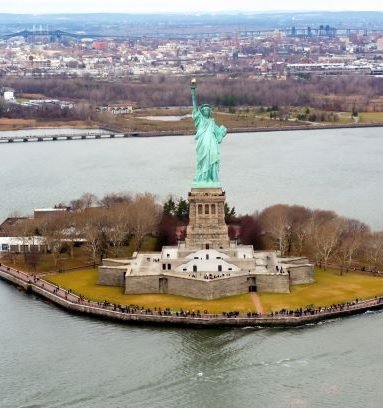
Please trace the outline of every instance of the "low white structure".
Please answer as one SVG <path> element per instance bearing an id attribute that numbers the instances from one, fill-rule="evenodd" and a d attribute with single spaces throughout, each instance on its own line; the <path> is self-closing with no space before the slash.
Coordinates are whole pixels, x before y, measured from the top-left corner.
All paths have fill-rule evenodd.
<path id="1" fill-rule="evenodd" d="M 35 251 L 36 252 L 42 252 L 46 250 L 46 245 L 43 238 L 39 236 L 19 237 L 0 237 L 0 253 L 15 252 L 13 253 L 31 252 Z"/>
<path id="2" fill-rule="evenodd" d="M 9 88 L 2 88 L 0 91 L 0 96 L 6 101 L 13 101 L 15 100 L 14 91 L 13 89 Z"/>
<path id="3" fill-rule="evenodd" d="M 266 292 L 289 293 L 291 285 L 314 283 L 313 266 L 305 257 L 281 257 L 274 251 L 254 251 L 252 246 L 237 245 L 232 242 L 229 248 L 215 249 L 195 249 L 187 248 L 183 242 L 176 247 L 163 247 L 161 252 L 153 253 L 135 253 L 131 259 L 103 259 L 103 265 L 99 267 L 99 283 L 103 285 L 119 286 L 124 287 L 125 294 L 156 293 L 166 293 L 205 299 L 212 299 L 249 292 Z"/>

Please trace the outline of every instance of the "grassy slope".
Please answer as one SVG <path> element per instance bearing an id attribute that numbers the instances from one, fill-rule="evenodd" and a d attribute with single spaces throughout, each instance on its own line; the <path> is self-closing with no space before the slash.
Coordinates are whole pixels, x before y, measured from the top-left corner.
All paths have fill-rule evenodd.
<path id="1" fill-rule="evenodd" d="M 343 276 L 339 276 L 339 272 L 332 270 L 324 271 L 317 268 L 315 274 L 316 284 L 312 285 L 300 285 L 293 287 L 291 294 L 260 294 L 261 301 L 265 310 L 270 311 L 285 308 L 293 309 L 310 305 L 322 306 L 337 303 L 342 303 L 357 299 L 369 298 L 383 294 L 383 278 L 355 273 L 347 273 Z"/>

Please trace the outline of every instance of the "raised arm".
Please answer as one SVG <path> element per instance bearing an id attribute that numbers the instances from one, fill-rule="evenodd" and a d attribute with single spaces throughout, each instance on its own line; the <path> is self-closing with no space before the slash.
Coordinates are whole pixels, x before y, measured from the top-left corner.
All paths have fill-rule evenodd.
<path id="1" fill-rule="evenodd" d="M 198 105 L 196 89 L 197 88 L 196 81 L 197 80 L 193 79 L 191 81 L 191 91 L 192 99 L 193 111 L 199 110 L 198 109 Z"/>

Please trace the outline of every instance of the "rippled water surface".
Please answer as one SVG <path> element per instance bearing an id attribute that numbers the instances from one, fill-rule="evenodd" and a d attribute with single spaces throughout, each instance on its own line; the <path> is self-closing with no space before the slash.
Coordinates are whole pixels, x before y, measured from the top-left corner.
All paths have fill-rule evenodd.
<path id="1" fill-rule="evenodd" d="M 211 330 L 165 329 L 119 325 L 71 315 L 21 292 L 0 281 L 0 408 L 7 408 L 89 408 L 164 408 L 174 407 L 203 408 L 259 407 L 264 408 L 304 407 L 327 408 L 377 408 L 382 406 L 383 392 L 380 382 L 383 357 L 383 314 L 374 313 L 303 328 L 287 330 L 255 329 Z M 229 135 L 222 146 L 222 180 L 230 204 L 236 206 L 239 212 L 250 212 L 278 202 L 293 203 L 335 210 L 342 214 L 358 218 L 377 228 L 383 228 L 383 152 L 382 129 L 358 129 L 240 134 Z M 194 143 L 192 137 L 166 137 L 162 138 L 8 144 L 0 146 L 0 218 L 17 209 L 26 212 L 72 199 L 88 190 L 99 195 L 115 191 L 151 191 L 164 198 L 169 193 L 186 196 L 192 180 Z"/>
<path id="2" fill-rule="evenodd" d="M 366 128 L 362 129 L 347 129 L 235 134 L 228 134 L 222 145 L 221 179 L 229 204 L 235 206 L 238 212 L 249 213 L 276 203 L 300 204 L 314 208 L 332 209 L 346 216 L 357 218 L 368 223 L 375 228 L 383 228 L 383 188 L 383 128 Z M 68 201 L 88 191 L 101 195 L 110 192 L 126 191 L 137 192 L 151 191 L 163 199 L 169 194 L 187 196 L 192 181 L 194 168 L 194 139 L 189 136 L 173 137 L 46 142 L 38 143 L 17 143 L 0 145 L 0 189 L 2 200 L 0 207 L 0 218 L 4 217 L 15 210 L 30 212 L 35 208 L 50 206 L 62 201 Z"/>
<path id="3" fill-rule="evenodd" d="M 0 404 L 1 408 L 28 407 L 55 407 L 88 408 L 121 407 L 138 408 L 169 407 L 212 408 L 253 407 L 317 407 L 377 408 L 381 406 L 383 391 L 380 385 L 383 356 L 381 341 L 383 334 L 383 314 L 373 313 L 314 326 L 287 330 L 255 329 L 213 330 L 162 329 L 119 325 L 71 315 L 19 291 L 0 281 Z"/>

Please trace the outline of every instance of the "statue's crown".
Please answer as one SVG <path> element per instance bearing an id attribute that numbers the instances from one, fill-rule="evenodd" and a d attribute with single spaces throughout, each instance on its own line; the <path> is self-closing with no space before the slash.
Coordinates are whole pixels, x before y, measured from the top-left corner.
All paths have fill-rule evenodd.
<path id="1" fill-rule="evenodd" d="M 200 105 L 199 109 L 204 109 L 202 108 L 207 107 L 211 109 L 212 109 L 211 105 L 209 104 L 205 104 L 207 103 Z"/>

